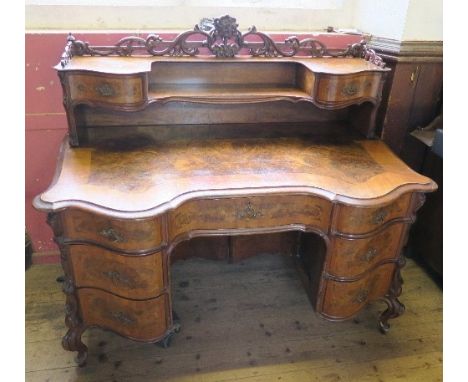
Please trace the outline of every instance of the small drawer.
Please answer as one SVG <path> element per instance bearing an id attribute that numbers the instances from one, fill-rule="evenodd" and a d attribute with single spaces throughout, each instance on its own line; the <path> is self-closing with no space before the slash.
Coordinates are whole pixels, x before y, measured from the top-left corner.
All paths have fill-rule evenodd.
<path id="1" fill-rule="evenodd" d="M 90 74 L 68 74 L 69 91 L 72 102 L 77 102 L 84 101 L 108 104 L 124 105 L 126 104 L 131 105 L 143 103 L 145 99 L 144 82 L 142 75 L 136 76 L 120 75 L 116 78 L 108 75 Z"/>
<path id="2" fill-rule="evenodd" d="M 401 224 L 394 224 L 370 238 L 362 239 L 348 239 L 337 237 L 332 238 L 332 251 L 330 260 L 328 266 L 328 273 L 338 277 L 354 277 L 361 274 L 383 260 L 390 259 L 395 259 L 399 254 L 399 246 L 401 237 L 407 225 Z"/>
<path id="3" fill-rule="evenodd" d="M 301 224 L 316 227 L 326 232 L 328 227 L 331 210 L 331 202 L 318 197 L 305 195 L 270 195 L 270 196 L 209 199 L 199 199 L 188 201 L 169 214 L 169 230 L 171 240 L 180 234 L 196 230 L 240 229 L 282 226 L 294 224 Z"/>
<path id="4" fill-rule="evenodd" d="M 117 219 L 95 214 L 87 211 L 75 209 L 68 209 L 63 214 L 64 237 L 66 240 L 81 241 L 100 244 L 113 249 L 128 251 L 141 251 L 158 248 L 163 242 L 161 221 L 159 217 L 144 219 Z"/>
<path id="5" fill-rule="evenodd" d="M 95 325 L 112 330 L 119 334 L 136 340 L 149 341 L 157 339 L 164 335 L 170 324 L 168 321 L 168 299 L 167 295 L 163 295 L 157 298 L 141 301 L 124 299 L 103 291 L 88 288 L 78 289 L 78 296 L 84 323 L 88 326 Z"/>
<path id="6" fill-rule="evenodd" d="M 331 280 L 326 281 L 322 305 L 321 313 L 333 319 L 343 319 L 348 318 L 356 314 L 369 302 L 384 296 L 388 291 L 390 287 L 395 268 L 395 264 L 385 264 L 356 282 L 339 282 Z"/>
<path id="7" fill-rule="evenodd" d="M 398 218 L 402 218 L 407 216 L 409 207 L 411 200 L 411 193 L 403 195 L 397 199 L 385 205 L 377 207 L 357 207 L 345 205 L 340 205 L 339 208 L 338 216 L 335 227 L 338 232 L 349 234 L 362 234 L 374 231 L 382 225 L 391 220 Z"/>
<path id="8" fill-rule="evenodd" d="M 106 290 L 123 297 L 137 299 L 145 299 L 155 297 L 164 289 L 163 257 L 161 253 L 155 253 L 148 255 L 122 255 L 114 252 L 89 245 L 70 245 L 69 250 L 75 281 L 76 287 L 91 287 L 100 288 Z"/>
<path id="9" fill-rule="evenodd" d="M 339 75 L 320 75 L 317 85 L 316 96 L 316 101 L 319 103 L 331 105 L 335 104 L 338 106 L 344 104 L 348 104 L 367 99 L 377 99 L 379 95 L 380 84 L 382 73 L 359 73 L 361 74 Z"/>

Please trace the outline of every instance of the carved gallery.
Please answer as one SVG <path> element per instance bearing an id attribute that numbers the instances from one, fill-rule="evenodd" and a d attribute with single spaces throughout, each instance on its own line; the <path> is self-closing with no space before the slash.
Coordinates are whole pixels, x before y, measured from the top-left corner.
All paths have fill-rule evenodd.
<path id="1" fill-rule="evenodd" d="M 323 1 L 323 7 L 337 7 L 333 13 L 293 0 L 287 9 L 280 5 L 267 16 L 263 3 L 243 1 L 229 10 L 174 3 L 174 7 L 126 5 L 127 20 L 118 5 L 79 7 L 65 3 L 56 7 L 32 2 L 26 7 L 26 381 L 315 381 L 442 380 L 442 38 L 441 1 L 428 1 L 423 13 L 432 23 L 413 20 L 412 7 L 422 7 L 421 2 L 408 0 L 400 13 L 393 2 L 382 2 L 379 7 L 360 0 Z M 413 30 L 395 30 L 395 24 L 417 23 Z M 376 28 L 370 17 L 386 19 Z M 59 13 L 77 11 L 69 20 Z M 92 24 L 98 15 L 102 24 Z"/>

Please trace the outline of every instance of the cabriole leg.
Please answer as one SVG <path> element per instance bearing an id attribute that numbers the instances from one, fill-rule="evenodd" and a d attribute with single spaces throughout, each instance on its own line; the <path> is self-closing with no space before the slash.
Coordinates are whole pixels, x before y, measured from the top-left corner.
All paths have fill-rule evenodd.
<path id="1" fill-rule="evenodd" d="M 82 326 L 77 326 L 79 327 L 74 327 L 69 329 L 65 335 L 62 340 L 62 345 L 65 350 L 72 351 L 76 351 L 79 353 L 75 359 L 77 363 L 80 367 L 84 366 L 86 363 L 88 353 L 88 349 L 86 345 L 81 341 L 81 336 L 85 329 L 86 328 Z"/>
<path id="2" fill-rule="evenodd" d="M 61 257 L 61 263 L 65 274 L 56 281 L 63 282 L 62 289 L 66 297 L 65 314 L 65 323 L 69 330 L 62 339 L 62 345 L 65 350 L 79 352 L 75 360 L 80 367 L 85 365 L 88 353 L 88 349 L 86 345 L 81 342 L 81 337 L 86 328 L 79 314 L 78 303 L 75 287 L 72 279 L 69 261 L 68 247 L 63 243 L 62 236 L 62 228 L 60 219 L 58 214 L 54 213 L 49 213 L 47 217 L 47 222 L 54 231 L 54 240 L 59 246 Z"/>
<path id="3" fill-rule="evenodd" d="M 402 289 L 403 280 L 401 276 L 401 268 L 403 268 L 406 262 L 403 256 L 401 256 L 397 264 L 397 268 L 394 275 L 390 289 L 386 296 L 381 299 L 387 304 L 387 308 L 380 316 L 379 325 L 380 329 L 384 334 L 387 333 L 390 327 L 388 320 L 396 318 L 403 314 L 405 310 L 405 306 L 397 299 L 401 295 Z"/>
<path id="4" fill-rule="evenodd" d="M 164 348 L 168 348 L 170 346 L 172 339 L 176 333 L 179 333 L 181 327 L 179 318 L 176 313 L 173 310 L 172 313 L 173 325 L 172 327 L 167 333 L 165 337 L 156 343 L 158 345 Z"/>
<path id="5" fill-rule="evenodd" d="M 67 278 L 64 283 L 63 288 L 64 293 L 67 295 L 65 324 L 69 329 L 62 340 L 62 345 L 65 350 L 72 351 L 79 351 L 76 360 L 77 364 L 81 367 L 85 365 L 88 352 L 87 346 L 81 341 L 81 337 L 86 328 L 83 324 L 78 311 L 78 303 L 74 292 L 75 292 L 73 284 L 69 278 Z"/>
<path id="6" fill-rule="evenodd" d="M 396 318 L 403 314 L 405 310 L 405 306 L 399 301 L 397 297 L 386 297 L 382 299 L 388 306 L 386 310 L 381 314 L 379 323 L 380 329 L 383 333 L 387 333 L 390 327 L 387 320 L 391 319 Z"/>

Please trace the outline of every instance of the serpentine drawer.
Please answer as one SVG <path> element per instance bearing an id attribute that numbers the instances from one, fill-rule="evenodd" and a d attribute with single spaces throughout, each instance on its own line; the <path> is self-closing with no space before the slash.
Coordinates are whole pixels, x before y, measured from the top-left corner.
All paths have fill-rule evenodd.
<path id="1" fill-rule="evenodd" d="M 65 240 L 74 242 L 84 241 L 99 244 L 112 249 L 126 251 L 137 251 L 142 252 L 159 247 L 163 241 L 161 219 L 158 217 L 142 219 L 122 219 L 112 218 L 77 209 L 67 209 L 63 214 L 63 223 Z"/>
<path id="2" fill-rule="evenodd" d="M 195 230 L 231 229 L 256 228 L 282 226 L 293 224 L 301 224 L 316 227 L 324 231 L 328 229 L 329 220 L 331 211 L 331 203 L 325 199 L 314 196 L 302 195 L 268 195 L 245 197 L 202 199 L 190 200 L 169 213 L 169 235 L 171 240 L 180 235 Z"/>
<path id="3" fill-rule="evenodd" d="M 145 341 L 150 341 L 161 337 L 167 330 L 170 324 L 168 320 L 169 301 L 167 295 L 163 295 L 159 297 L 148 300 L 130 300 L 118 297 L 106 292 L 89 288 L 78 289 L 78 296 L 84 323 L 89 326 L 97 326 L 115 331 L 120 334 L 136 340 Z"/>
<path id="4" fill-rule="evenodd" d="M 360 74 L 338 75 L 321 74 L 318 80 L 316 91 L 316 99 L 317 103 L 329 106 L 346 106 L 353 103 L 358 103 L 362 101 L 370 100 L 377 101 L 379 95 L 379 91 L 382 75 L 382 73 L 358 73 Z"/>
<path id="5" fill-rule="evenodd" d="M 69 248 L 70 259 L 74 273 L 75 283 L 77 287 L 93 287 L 103 289 L 123 297 L 137 299 L 145 299 L 155 297 L 160 294 L 165 286 L 163 267 L 163 254 L 158 252 L 147 255 L 124 255 L 97 247 L 89 245 L 70 245 Z"/>
<path id="6" fill-rule="evenodd" d="M 93 74 L 85 73 L 67 74 L 68 81 L 69 93 L 71 102 L 78 103 L 94 103 L 108 105 L 130 105 L 141 104 L 145 101 L 147 92 L 144 77 L 141 75 L 110 75 L 94 73 Z"/>
<path id="7" fill-rule="evenodd" d="M 358 281 L 352 282 L 342 282 L 330 280 L 325 281 L 325 287 L 321 311 L 319 307 L 319 312 L 329 318 L 338 320 L 349 318 L 356 314 L 369 302 L 384 296 L 388 292 L 393 276 L 395 264 L 386 264 L 381 266 Z"/>
<path id="8" fill-rule="evenodd" d="M 392 225 L 369 238 L 353 239 L 338 237 L 333 237 L 331 241 L 331 252 L 327 272 L 334 276 L 351 278 L 356 277 L 371 269 L 380 262 L 387 260 L 395 260 L 399 254 L 398 247 L 400 243 L 401 235 L 405 232 L 406 224 L 402 223 L 392 224 Z"/>
<path id="9" fill-rule="evenodd" d="M 336 222 L 336 230 L 341 233 L 348 234 L 363 234 L 372 232 L 391 220 L 401 218 L 407 217 L 411 199 L 411 193 L 407 193 L 386 204 L 379 206 L 365 207 L 361 207 L 344 205 L 340 205 L 338 216 Z"/>

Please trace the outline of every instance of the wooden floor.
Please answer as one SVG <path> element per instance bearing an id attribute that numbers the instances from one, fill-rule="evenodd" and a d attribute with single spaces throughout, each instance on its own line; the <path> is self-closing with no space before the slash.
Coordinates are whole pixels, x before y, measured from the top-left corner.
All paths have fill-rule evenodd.
<path id="1" fill-rule="evenodd" d="M 251 382 L 282 381 L 412 381 L 442 381 L 442 290 L 410 259 L 403 273 L 405 283 L 401 300 L 407 307 L 405 314 L 392 322 L 390 331 L 386 336 L 377 331 L 377 315 L 385 306 L 381 303 L 373 304 L 355 319 L 348 322 L 336 323 L 324 321 L 315 315 L 307 299 L 290 258 L 262 254 L 237 265 L 194 259 L 175 263 L 172 271 L 175 310 L 180 317 L 182 329 L 167 350 L 152 344 L 143 344 L 124 339 L 115 334 L 97 329 L 89 329 L 83 337 L 89 348 L 88 365 L 82 368 L 75 367 L 74 354 L 61 349 L 60 339 L 65 332 L 64 319 L 64 298 L 60 285 L 55 280 L 62 272 L 58 265 L 34 265 L 26 274 L 26 381 L 242 381 Z"/>

